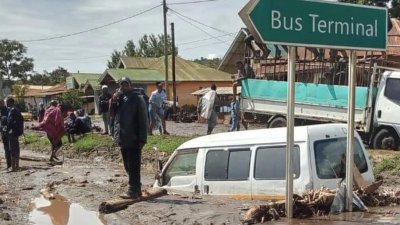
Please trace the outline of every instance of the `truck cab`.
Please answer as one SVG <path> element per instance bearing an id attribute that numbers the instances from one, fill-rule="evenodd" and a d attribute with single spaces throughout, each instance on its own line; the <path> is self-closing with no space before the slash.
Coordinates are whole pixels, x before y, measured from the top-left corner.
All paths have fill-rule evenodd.
<path id="1" fill-rule="evenodd" d="M 374 134 L 373 143 L 373 147 L 377 149 L 398 149 L 400 142 L 399 138 L 400 136 L 400 122 L 399 118 L 400 112 L 400 71 L 391 71 L 387 70 L 387 71 L 383 73 L 380 79 L 377 93 L 376 97 L 373 122 Z"/>
<path id="2" fill-rule="evenodd" d="M 286 128 L 272 128 L 257 130 L 223 133 L 196 138 L 183 144 L 175 151 L 161 171 L 154 186 L 173 190 L 199 193 L 205 195 L 222 195 L 242 199 L 285 199 Z M 345 124 L 327 124 L 323 125 L 304 126 L 295 128 L 295 143 L 293 161 L 294 193 L 301 194 L 308 189 L 320 189 L 321 187 L 334 188 L 338 187 L 338 183 L 345 175 L 343 160 L 346 150 L 346 137 L 347 129 Z M 360 138 L 357 134 L 355 140 L 355 164 L 366 181 L 373 182 L 374 178 L 368 154 L 363 145 Z"/>

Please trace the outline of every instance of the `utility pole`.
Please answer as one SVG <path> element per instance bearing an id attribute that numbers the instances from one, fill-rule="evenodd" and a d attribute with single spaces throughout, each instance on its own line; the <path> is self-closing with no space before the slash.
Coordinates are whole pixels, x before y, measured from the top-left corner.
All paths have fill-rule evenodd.
<path id="1" fill-rule="evenodd" d="M 166 0 L 163 0 L 163 9 L 164 27 L 164 53 L 165 75 L 165 85 L 167 97 L 168 100 L 169 98 L 169 92 L 168 73 L 168 50 L 167 25 L 167 13 L 168 9 L 166 4 Z"/>
<path id="2" fill-rule="evenodd" d="M 176 52 L 175 45 L 175 36 L 174 27 L 174 23 L 171 23 L 171 27 L 172 43 L 172 75 L 173 93 L 173 114 L 177 113 L 176 112 L 176 105 L 177 101 L 176 90 L 176 82 L 175 59 L 175 50 Z"/>

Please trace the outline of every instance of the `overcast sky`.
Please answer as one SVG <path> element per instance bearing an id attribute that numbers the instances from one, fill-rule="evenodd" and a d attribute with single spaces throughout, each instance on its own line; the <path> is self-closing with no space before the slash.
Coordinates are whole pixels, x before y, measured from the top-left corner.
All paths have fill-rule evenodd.
<path id="1" fill-rule="evenodd" d="M 0 15 L 0 39 L 28 40 L 45 38 L 77 32 L 106 24 L 132 15 L 160 4 L 162 0 L 35 0 L 1 0 Z M 136 41 L 143 35 L 151 33 L 158 34 L 163 32 L 162 6 L 150 12 L 114 25 L 75 36 L 61 39 L 36 42 L 23 42 L 28 48 L 28 56 L 34 57 L 35 71 L 40 72 L 44 70 L 50 71 L 61 66 L 72 72 L 95 72 L 102 73 L 106 69 L 107 61 L 114 49 L 121 50 L 128 39 Z M 218 0 L 220 1 L 192 4 L 169 5 L 170 8 L 196 20 L 199 20 L 208 25 L 229 32 L 236 33 L 243 25 L 238 15 L 239 10 L 244 6 L 247 0 Z M 168 13 L 168 23 L 175 22 L 176 36 L 176 42 L 180 50 L 179 55 L 187 59 L 216 56 L 222 58 L 234 37 L 228 35 L 215 39 L 184 45 L 179 44 L 209 38 L 210 36 L 177 17 L 172 11 Z M 195 24 L 214 36 L 220 36 L 225 34 L 197 24 Z M 191 0 L 167 0 L 168 3 L 186 2 Z"/>

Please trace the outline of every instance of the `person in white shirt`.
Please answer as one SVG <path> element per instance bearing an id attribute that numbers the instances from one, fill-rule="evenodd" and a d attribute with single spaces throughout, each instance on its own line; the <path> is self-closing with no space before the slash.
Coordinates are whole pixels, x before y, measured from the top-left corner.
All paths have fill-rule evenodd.
<path id="1" fill-rule="evenodd" d="M 161 120 L 161 134 L 168 135 L 170 135 L 169 134 L 166 129 L 166 125 L 164 113 L 164 103 L 167 99 L 166 91 L 164 89 L 164 83 L 162 82 L 156 82 L 157 90 L 153 91 L 149 99 L 149 112 L 151 123 L 150 122 L 149 134 L 152 135 L 152 132 L 158 120 Z"/>

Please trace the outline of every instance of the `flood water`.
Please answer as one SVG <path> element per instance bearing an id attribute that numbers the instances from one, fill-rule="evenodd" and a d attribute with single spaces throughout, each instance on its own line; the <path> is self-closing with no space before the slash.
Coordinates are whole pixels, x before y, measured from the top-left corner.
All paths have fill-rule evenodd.
<path id="1" fill-rule="evenodd" d="M 385 225 L 400 224 L 400 214 L 390 214 L 386 215 L 382 214 L 377 214 L 366 212 L 350 212 L 337 215 L 331 215 L 324 217 L 319 217 L 308 219 L 303 220 L 295 219 L 290 220 L 283 218 L 275 223 L 275 225 L 317 225 L 321 224 L 326 225 L 365 225 L 369 224 L 378 225 Z"/>
<path id="2" fill-rule="evenodd" d="M 30 222 L 36 225 L 74 225 L 78 224 L 93 225 L 107 225 L 102 215 L 97 212 L 85 210 L 80 204 L 71 203 L 64 197 L 56 194 L 55 199 L 51 200 L 47 200 L 42 196 L 33 200 L 31 207 L 31 211 L 29 217 Z"/>

